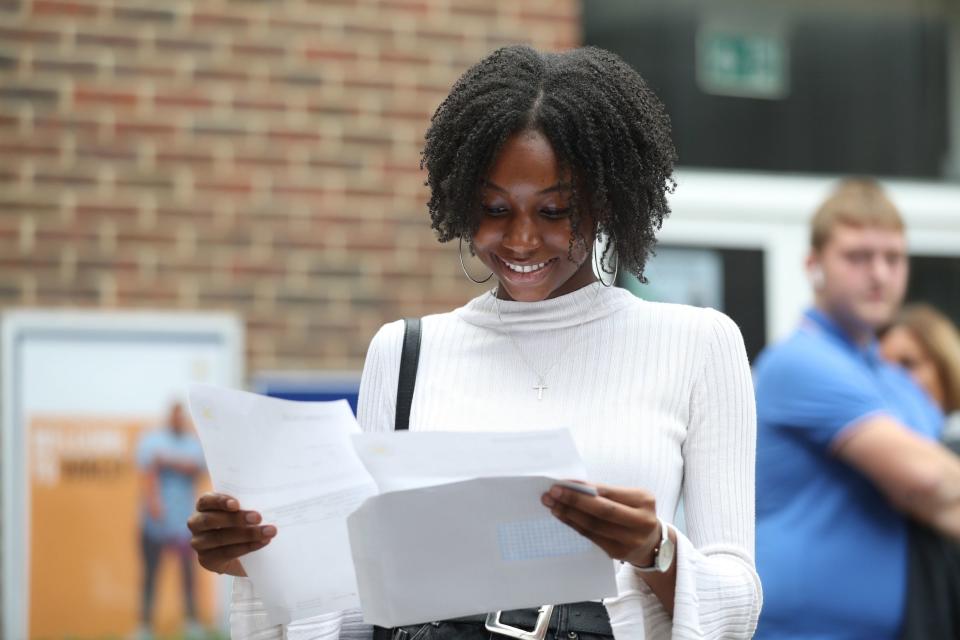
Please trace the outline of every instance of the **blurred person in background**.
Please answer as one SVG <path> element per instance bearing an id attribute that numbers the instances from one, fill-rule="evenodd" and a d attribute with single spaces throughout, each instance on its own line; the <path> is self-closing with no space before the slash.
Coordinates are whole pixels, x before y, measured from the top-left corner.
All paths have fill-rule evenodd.
<path id="1" fill-rule="evenodd" d="M 926 304 L 914 304 L 906 307 L 898 314 L 892 325 L 885 329 L 881 336 L 881 351 L 884 358 L 905 368 L 936 403 L 946 415 L 942 440 L 960 454 L 960 333 L 950 319 L 933 307 Z"/>
<path id="2" fill-rule="evenodd" d="M 757 483 L 757 567 L 764 585 L 765 601 L 757 632 L 757 638 L 896 638 L 904 625 L 908 579 L 908 518 L 923 522 L 948 537 L 960 539 L 960 460 L 939 443 L 943 414 L 904 370 L 881 359 L 876 332 L 892 320 L 904 297 L 909 269 L 903 218 L 880 186 L 870 179 L 844 179 L 813 216 L 810 253 L 806 265 L 816 300 L 792 335 L 762 352 L 755 367 L 758 420 Z"/>
<path id="3" fill-rule="evenodd" d="M 137 444 L 136 459 L 141 476 L 142 495 L 141 518 L 141 546 L 143 569 L 141 612 L 141 625 L 137 633 L 138 638 L 151 638 L 156 582 L 160 561 L 165 552 L 171 552 L 179 560 L 186 619 L 186 631 L 189 636 L 202 635 L 202 630 L 197 622 L 194 588 L 194 555 L 190 546 L 191 534 L 185 523 L 193 510 L 197 480 L 206 468 L 200 443 L 194 432 L 181 402 L 173 402 L 164 426 L 144 433 Z"/>
<path id="4" fill-rule="evenodd" d="M 763 599 L 753 560 L 753 517 L 755 412 L 749 367 L 740 330 L 729 318 L 714 310 L 644 301 L 614 284 L 617 266 L 640 276 L 667 208 L 674 155 L 668 120 L 658 99 L 637 73 L 615 54 L 591 47 L 550 54 L 517 45 L 498 49 L 459 78 L 430 121 L 423 157 L 431 193 L 428 208 L 440 241 L 457 240 L 485 266 L 474 282 L 493 280 L 496 287 L 454 311 L 425 317 L 410 429 L 490 430 L 508 425 L 528 430 L 568 424 L 587 465 L 603 483 L 594 497 L 555 486 L 540 500 L 557 517 L 617 559 L 618 594 L 602 602 L 567 603 L 554 610 L 549 638 L 749 638 Z M 374 634 L 355 611 L 317 617 L 285 629 L 264 627 L 265 612 L 238 559 L 284 535 L 226 494 L 202 495 L 190 523 L 203 567 L 236 575 L 231 623 L 235 638 L 279 639 L 299 628 L 314 637 L 364 639 Z M 385 324 L 371 341 L 362 375 L 358 421 L 365 431 L 394 429 L 404 322 Z M 422 638 L 493 638 L 483 617 L 412 626 L 384 636 Z M 505 623 L 531 629 L 539 616 L 530 610 L 506 614 Z M 681 495 L 685 503 L 686 534 L 669 525 Z M 597 235 L 609 239 L 604 250 L 594 250 Z"/>

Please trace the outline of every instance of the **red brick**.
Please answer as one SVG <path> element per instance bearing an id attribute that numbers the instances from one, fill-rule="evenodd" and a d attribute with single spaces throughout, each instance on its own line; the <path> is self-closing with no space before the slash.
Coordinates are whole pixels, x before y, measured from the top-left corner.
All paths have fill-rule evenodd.
<path id="1" fill-rule="evenodd" d="M 458 3 L 454 3 L 450 8 L 450 14 L 457 16 L 463 16 L 467 18 L 491 18 L 496 16 L 497 12 L 497 8 L 493 3 L 472 5 L 465 5 Z"/>
<path id="2" fill-rule="evenodd" d="M 380 52 L 379 57 L 382 62 L 393 64 L 417 65 L 417 66 L 430 64 L 431 60 L 430 56 L 425 53 L 421 52 L 402 51 L 394 49 L 387 49 Z"/>
<path id="3" fill-rule="evenodd" d="M 349 36 L 374 36 L 382 38 L 392 37 L 394 30 L 392 27 L 379 24 L 363 24 L 354 23 L 350 24 L 346 24 L 343 29 L 345 34 Z"/>
<path id="4" fill-rule="evenodd" d="M 272 128 L 267 131 L 267 137 L 273 140 L 295 142 L 322 142 L 324 138 L 320 133 L 314 130 L 305 128 L 304 129 Z"/>
<path id="5" fill-rule="evenodd" d="M 32 70 L 47 73 L 65 73 L 73 76 L 88 75 L 95 75 L 98 69 L 98 65 L 92 62 L 80 61 L 41 60 L 35 59 L 32 64 Z"/>
<path id="6" fill-rule="evenodd" d="M 194 90 L 195 91 L 173 92 L 169 92 L 163 91 L 154 95 L 154 105 L 158 107 L 183 107 L 191 109 L 203 109 L 213 107 L 213 100 L 207 95 L 200 91 Z"/>
<path id="7" fill-rule="evenodd" d="M 174 186 L 173 178 L 167 176 L 163 176 L 150 173 L 142 175 L 120 175 L 116 177 L 115 182 L 117 188 L 122 189 L 129 189 L 146 190 L 154 192 L 161 192 L 165 190 L 172 190 Z"/>
<path id="8" fill-rule="evenodd" d="M 339 62 L 352 61 L 357 60 L 358 56 L 357 52 L 349 49 L 317 46 L 307 46 L 304 52 L 305 58 L 309 60 L 326 60 Z"/>
<path id="9" fill-rule="evenodd" d="M 108 48 L 114 50 L 122 48 L 125 49 L 137 49 L 141 44 L 141 40 L 137 36 L 110 34 L 90 33 L 85 31 L 77 32 L 75 40 L 78 46 L 95 46 Z"/>
<path id="10" fill-rule="evenodd" d="M 0 27 L 0 42 L 8 43 L 13 42 L 31 43 L 38 44 L 44 43 L 51 44 L 56 43 L 61 37 L 59 32 L 51 30 L 24 28 L 12 28 Z"/>
<path id="11" fill-rule="evenodd" d="M 59 15 L 68 15 L 78 17 L 91 17 L 96 16 L 99 12 L 99 7 L 85 3 L 47 0 L 34 0 L 31 4 L 31 10 L 34 15 L 42 16 Z"/>
<path id="12" fill-rule="evenodd" d="M 377 133 L 364 134 L 350 133 L 342 137 L 345 144 L 351 144 L 367 146 L 387 146 L 391 145 L 393 141 L 388 135 Z"/>
<path id="13" fill-rule="evenodd" d="M 251 194 L 253 187 L 249 179 L 217 180 L 200 179 L 194 182 L 194 189 L 200 192 L 215 192 L 239 195 Z"/>
<path id="14" fill-rule="evenodd" d="M 385 9 L 406 12 L 416 14 L 421 16 L 426 14 L 430 11 L 431 5 L 422 0 L 381 0 L 380 5 Z"/>
<path id="15" fill-rule="evenodd" d="M 94 187 L 97 183 L 97 176 L 89 174 L 67 173 L 47 170 L 39 170 L 34 173 L 33 178 L 34 183 L 42 187 L 53 186 L 82 187 Z"/>
<path id="16" fill-rule="evenodd" d="M 202 27 L 217 27 L 222 26 L 234 28 L 243 28 L 249 26 L 250 22 L 247 17 L 240 15 L 234 15 L 226 13 L 220 14 L 199 11 L 192 14 L 192 21 L 195 26 Z"/>
<path id="17" fill-rule="evenodd" d="M 85 141 L 76 147 L 76 157 L 82 160 L 90 159 L 103 160 L 114 160 L 130 162 L 136 161 L 138 156 L 136 149 L 132 145 L 121 142 L 109 144 L 94 143 Z"/>
<path id="18" fill-rule="evenodd" d="M 236 110 L 271 111 L 285 111 L 288 107 L 288 103 L 282 99 L 270 99 L 263 97 L 236 97 L 232 102 L 232 107 Z"/>
<path id="19" fill-rule="evenodd" d="M 138 208 L 132 204 L 121 205 L 112 203 L 97 203 L 86 201 L 78 202 L 74 208 L 74 212 L 77 218 L 81 220 L 87 220 L 93 218 L 105 218 L 134 219 L 138 213 Z"/>
<path id="20" fill-rule="evenodd" d="M 260 59 L 265 58 L 279 58 L 285 56 L 287 52 L 285 47 L 265 44 L 249 43 L 234 43 L 231 48 L 233 55 L 238 56 L 252 56 Z"/>
<path id="21" fill-rule="evenodd" d="M 174 78 L 177 74 L 175 69 L 159 65 L 143 64 L 128 64 L 123 62 L 119 62 L 113 66 L 114 75 L 121 77 L 134 77 L 164 79 Z"/>
<path id="22" fill-rule="evenodd" d="M 95 120 L 76 117 L 66 117 L 47 115 L 38 115 L 34 117 L 33 123 L 36 130 L 41 130 L 48 134 L 57 134 L 65 132 L 70 132 L 86 134 L 96 134 L 100 124 Z"/>
<path id="23" fill-rule="evenodd" d="M 206 165 L 213 164 L 215 159 L 212 152 L 208 149 L 186 149 L 184 150 L 161 150 L 156 153 L 155 158 L 157 164 L 161 165 L 172 164 L 176 165 L 180 164 L 187 165 Z"/>
<path id="24" fill-rule="evenodd" d="M 171 23 L 175 21 L 177 14 L 173 11 L 161 8 L 121 7 L 114 7 L 113 12 L 113 17 L 118 20 L 125 21 Z"/>
<path id="25" fill-rule="evenodd" d="M 206 80 L 243 83 L 249 80 L 250 76 L 249 72 L 242 70 L 218 69 L 200 67 L 194 70 L 193 76 L 195 80 Z"/>
<path id="26" fill-rule="evenodd" d="M 16 155 L 19 157 L 44 157 L 46 158 L 58 156 L 60 152 L 59 145 L 51 143 L 8 142 L 0 140 L 0 155 L 7 154 Z"/>
<path id="27" fill-rule="evenodd" d="M 244 167 L 266 167 L 275 168 L 288 166 L 289 160 L 284 156 L 266 152 L 256 152 L 242 153 L 234 154 L 233 161 L 236 165 Z"/>
<path id="28" fill-rule="evenodd" d="M 150 137 L 154 136 L 163 137 L 172 137 L 176 132 L 177 128 L 174 124 L 167 122 L 145 121 L 137 121 L 124 119 L 116 122 L 114 129 L 114 133 L 118 138 L 135 137 Z"/>
<path id="29" fill-rule="evenodd" d="M 212 50 L 213 46 L 209 41 L 180 38 L 161 37 L 154 40 L 154 45 L 160 52 L 174 52 L 193 53 L 208 52 Z"/>
<path id="30" fill-rule="evenodd" d="M 321 197 L 330 193 L 330 189 L 310 184 L 277 183 L 272 186 L 272 194 L 279 196 L 305 196 L 315 198 Z"/>
<path id="31" fill-rule="evenodd" d="M 579 17 L 576 13 L 548 12 L 540 12 L 521 9 L 519 16 L 521 20 L 540 23 L 549 23 L 551 22 L 562 23 L 566 25 L 575 25 L 579 24 Z"/>
<path id="32" fill-rule="evenodd" d="M 253 260 L 248 257 L 238 256 L 233 259 L 229 269 L 233 275 L 238 277 L 253 276 L 282 276 L 286 274 L 285 264 L 268 261 L 259 260 Z"/>
<path id="33" fill-rule="evenodd" d="M 311 20 L 309 17 L 305 16 L 300 18 L 284 18 L 272 17 L 268 19 L 268 26 L 272 32 L 281 32 L 285 30 L 306 32 L 315 35 L 329 25 L 321 20 Z M 353 4 L 357 0 L 343 0 L 347 4 Z M 331 0 L 325 4 L 334 4 L 336 0 Z"/>
<path id="34" fill-rule="evenodd" d="M 136 107 L 138 100 L 138 96 L 133 91 L 123 91 L 106 89 L 98 87 L 83 85 L 79 85 L 74 88 L 73 102 L 78 106 L 88 106 L 92 105 L 101 106 L 109 106 L 123 108 L 132 108 Z"/>

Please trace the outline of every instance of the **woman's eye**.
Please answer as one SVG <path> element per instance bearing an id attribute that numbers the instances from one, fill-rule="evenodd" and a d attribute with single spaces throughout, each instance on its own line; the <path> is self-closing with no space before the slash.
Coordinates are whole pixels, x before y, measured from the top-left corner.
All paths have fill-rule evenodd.
<path id="1" fill-rule="evenodd" d="M 483 210 L 489 215 L 496 216 L 502 215 L 506 213 L 506 208 L 493 206 L 482 205 Z"/>
<path id="2" fill-rule="evenodd" d="M 541 211 L 544 216 L 551 218 L 561 218 L 569 216 L 570 208 L 546 208 Z"/>

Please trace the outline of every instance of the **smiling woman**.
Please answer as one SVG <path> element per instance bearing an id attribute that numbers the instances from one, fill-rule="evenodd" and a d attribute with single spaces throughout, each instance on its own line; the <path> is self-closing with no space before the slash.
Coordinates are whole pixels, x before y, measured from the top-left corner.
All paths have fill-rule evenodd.
<path id="1" fill-rule="evenodd" d="M 524 301 L 544 300 L 575 291 L 596 280 L 588 255 L 588 240 L 579 235 L 571 248 L 571 204 L 572 194 L 568 175 L 562 175 L 555 153 L 547 138 L 537 130 L 526 130 L 512 135 L 504 144 L 480 191 L 481 212 L 473 234 L 473 250 L 495 275 L 501 286 L 497 289 L 501 298 Z M 580 218 L 590 230 L 594 223 L 588 213 Z"/>
<path id="2" fill-rule="evenodd" d="M 598 258 L 607 274 L 621 268 L 640 277 L 667 209 L 674 153 L 664 109 L 639 75 L 615 55 L 593 47 L 551 54 L 516 45 L 498 50 L 464 73 L 432 118 L 422 159 L 432 194 L 427 208 L 440 241 L 460 240 L 490 269 L 497 287 L 455 311 L 423 317 L 419 367 L 408 421 L 411 430 L 491 431 L 569 428 L 589 471 L 597 496 L 556 485 L 540 499 L 548 512 L 618 560 L 618 595 L 604 601 L 558 605 L 542 616 L 536 610 L 504 613 L 502 626 L 486 627 L 482 616 L 377 632 L 380 637 L 429 639 L 502 637 L 545 638 L 748 638 L 754 630 L 762 601 L 753 548 L 755 417 L 750 373 L 740 331 L 717 311 L 646 302 L 597 278 L 590 261 Z M 209 569 L 244 576 L 238 558 L 284 534 L 226 495 L 203 496 L 191 521 L 201 562 Z M 358 420 L 365 431 L 388 431 L 394 426 L 404 322 L 386 323 L 371 341 L 361 381 Z M 232 625 L 235 637 L 282 638 L 283 629 L 262 629 L 263 609 L 247 579 L 236 580 Z M 371 638 L 371 630 L 354 610 L 290 625 L 290 634 L 327 638 Z M 671 525 L 682 496 L 685 506 L 686 534 Z M 592 255 L 598 235 L 607 238 L 603 257 Z"/>

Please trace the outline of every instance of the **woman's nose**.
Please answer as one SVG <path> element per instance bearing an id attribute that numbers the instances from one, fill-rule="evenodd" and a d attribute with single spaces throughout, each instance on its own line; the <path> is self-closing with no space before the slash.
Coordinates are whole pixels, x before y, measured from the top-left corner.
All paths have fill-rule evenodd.
<path id="1" fill-rule="evenodd" d="M 532 215 L 521 213 L 512 216 L 503 238 L 502 243 L 504 247 L 517 256 L 524 256 L 534 253 L 542 244 L 542 240 L 537 222 Z"/>

